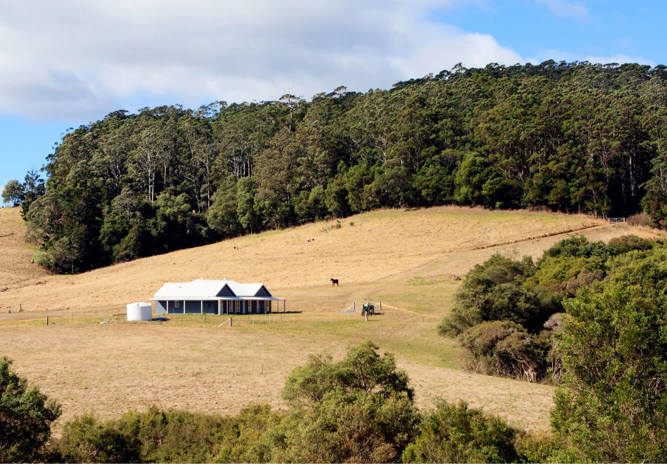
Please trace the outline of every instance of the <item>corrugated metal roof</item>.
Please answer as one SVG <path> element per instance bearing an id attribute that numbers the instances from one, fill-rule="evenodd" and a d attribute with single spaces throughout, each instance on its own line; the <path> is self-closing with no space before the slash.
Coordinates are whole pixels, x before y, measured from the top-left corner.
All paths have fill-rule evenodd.
<path id="1" fill-rule="evenodd" d="M 227 285 L 237 297 L 255 297 L 264 284 L 258 283 L 240 283 L 230 280 L 204 279 L 198 279 L 191 282 L 177 283 L 166 283 L 158 290 L 154 296 L 156 299 L 160 298 L 164 299 L 173 298 L 215 298 L 222 289 Z"/>

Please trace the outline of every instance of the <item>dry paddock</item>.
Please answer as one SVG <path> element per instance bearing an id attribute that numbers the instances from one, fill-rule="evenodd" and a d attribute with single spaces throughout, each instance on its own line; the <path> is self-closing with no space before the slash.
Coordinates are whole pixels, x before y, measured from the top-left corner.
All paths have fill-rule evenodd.
<path id="1" fill-rule="evenodd" d="M 306 361 L 310 354 L 328 353 L 339 359 L 350 345 L 371 339 L 384 351 L 395 353 L 399 365 L 408 371 L 420 407 L 430 407 L 436 398 L 466 401 L 526 429 L 548 429 L 553 387 L 475 374 L 463 370 L 465 361 L 456 341 L 439 337 L 434 328 L 451 307 L 460 276 L 496 252 L 515 258 L 527 255 L 536 257 L 559 240 L 580 233 L 596 241 L 631 233 L 651 238 L 659 233 L 622 224 L 609 225 L 592 217 L 520 211 L 509 212 L 453 207 L 443 207 L 409 211 L 381 210 L 348 218 L 259 234 L 130 262 L 71 276 L 51 276 L 31 263 L 32 251 L 21 241 L 25 228 L 16 209 L 0 209 L 0 354 L 13 358 L 15 369 L 64 406 L 61 422 L 86 411 L 107 418 L 152 405 L 212 413 L 234 413 L 250 403 L 267 402 L 280 409 L 280 391 L 289 372 Z M 292 314 L 235 318 L 232 328 L 220 317 L 181 316 L 164 323 L 128 323 L 111 316 L 123 312 L 126 302 L 147 300 L 166 281 L 185 281 L 200 278 L 230 278 L 244 282 L 263 282 L 277 296 L 286 297 Z M 344 314 L 354 300 L 359 304 L 368 299 L 382 302 L 386 313 L 365 322 L 356 314 Z M 340 278 L 341 287 L 330 287 L 329 277 Z M 44 326 L 47 314 L 53 324 Z"/>
<path id="2" fill-rule="evenodd" d="M 14 360 L 17 369 L 63 406 L 63 421 L 83 412 L 93 412 L 101 417 L 111 418 L 131 409 L 143 409 L 150 405 L 211 413 L 233 414 L 251 403 L 266 402 L 281 408 L 280 391 L 289 372 L 306 361 L 309 354 L 329 353 L 336 358 L 342 357 L 348 344 L 342 336 L 312 336 L 267 330 L 262 324 L 237 320 L 234 327 L 213 325 L 209 316 L 208 327 L 178 326 L 167 323 L 138 323 L 58 322 L 50 327 L 0 327 L 0 351 Z M 462 399 L 475 406 L 497 414 L 524 428 L 543 429 L 547 427 L 552 394 L 552 387 L 469 373 L 461 370 L 426 365 L 399 357 L 399 365 L 408 372 L 420 407 L 429 407 L 437 397 L 452 401 Z M 279 316 L 274 316 L 273 326 L 298 324 L 298 314 L 288 321 L 280 321 Z"/>

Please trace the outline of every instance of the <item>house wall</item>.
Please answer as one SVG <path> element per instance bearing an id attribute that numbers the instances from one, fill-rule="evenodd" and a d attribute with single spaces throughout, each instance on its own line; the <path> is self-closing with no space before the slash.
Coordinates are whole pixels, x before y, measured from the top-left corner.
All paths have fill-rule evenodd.
<path id="1" fill-rule="evenodd" d="M 259 300 L 222 300 L 220 303 L 220 314 L 263 314 L 271 311 L 271 301 Z M 189 301 L 177 300 L 160 300 L 155 302 L 156 314 L 200 314 L 202 311 L 202 302 L 198 300 Z M 203 312 L 206 314 L 218 314 L 218 300 L 203 300 Z"/>
<path id="2" fill-rule="evenodd" d="M 160 301 L 155 301 L 155 314 L 158 315 L 162 315 L 167 314 L 167 303 L 164 299 Z"/>

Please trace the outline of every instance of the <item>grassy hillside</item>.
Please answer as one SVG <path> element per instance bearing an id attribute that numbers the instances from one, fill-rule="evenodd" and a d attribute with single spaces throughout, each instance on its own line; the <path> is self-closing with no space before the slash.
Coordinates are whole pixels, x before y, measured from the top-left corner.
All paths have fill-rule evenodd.
<path id="1" fill-rule="evenodd" d="M 657 232 L 620 225 L 610 225 L 590 217 L 518 211 L 508 212 L 450 207 L 417 210 L 381 210 L 348 218 L 259 234 L 121 264 L 73 276 L 49 276 L 30 264 L 30 252 L 18 238 L 22 235 L 18 209 L 0 209 L 0 269 L 10 270 L 0 280 L 0 353 L 16 360 L 15 367 L 64 404 L 64 420 L 75 414 L 91 410 L 105 417 L 150 404 L 201 411 L 235 412 L 249 403 L 267 401 L 280 407 L 279 392 L 289 371 L 304 362 L 308 354 L 326 352 L 338 358 L 350 344 L 370 339 L 394 354 L 413 380 L 419 406 L 429 406 L 435 397 L 465 400 L 527 428 L 547 428 L 553 388 L 464 372 L 462 354 L 454 342 L 436 336 L 435 325 L 449 311 L 459 276 L 497 251 L 511 257 L 537 255 L 575 230 L 597 241 L 629 233 L 650 236 Z M 178 316 L 165 323 L 131 324 L 122 321 L 126 302 L 148 300 L 164 281 L 185 281 L 201 277 L 265 282 L 274 295 L 288 297 L 288 314 L 236 316 L 232 329 L 220 317 Z M 384 314 L 365 323 L 358 313 L 343 313 L 355 300 L 358 305 L 367 299 L 382 303 Z M 330 287 L 328 278 L 340 278 L 341 287 Z M 48 314 L 52 325 L 44 326 Z"/>

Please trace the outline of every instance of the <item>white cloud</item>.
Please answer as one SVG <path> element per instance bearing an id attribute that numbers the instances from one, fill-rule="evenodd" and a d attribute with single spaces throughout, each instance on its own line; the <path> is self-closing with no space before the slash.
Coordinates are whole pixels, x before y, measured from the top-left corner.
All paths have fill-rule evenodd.
<path id="1" fill-rule="evenodd" d="M 536 2 L 545 6 L 555 15 L 562 18 L 567 18 L 569 17 L 581 20 L 588 16 L 588 11 L 587 7 L 579 2 L 574 2 L 566 0 L 536 0 Z"/>
<path id="2" fill-rule="evenodd" d="M 450 68 L 459 61 L 468 66 L 482 66 L 490 62 L 512 64 L 523 60 L 517 53 L 501 45 L 490 35 L 469 33 L 428 19 L 431 9 L 467 4 L 472 0 L 381 0 L 363 1 L 291 0 L 225 1 L 205 0 L 177 1 L 95 0 L 63 0 L 58 2 L 16 1 L 0 2 L 0 111 L 41 119 L 97 118 L 132 101 L 138 96 L 164 97 L 164 102 L 194 105 L 220 99 L 231 101 L 275 99 L 287 92 L 308 98 L 317 92 L 330 90 L 342 84 L 353 90 L 364 91 L 371 87 L 388 87 L 395 82 Z"/>

